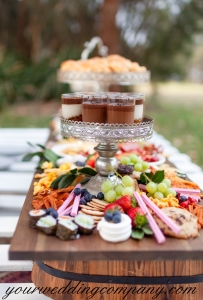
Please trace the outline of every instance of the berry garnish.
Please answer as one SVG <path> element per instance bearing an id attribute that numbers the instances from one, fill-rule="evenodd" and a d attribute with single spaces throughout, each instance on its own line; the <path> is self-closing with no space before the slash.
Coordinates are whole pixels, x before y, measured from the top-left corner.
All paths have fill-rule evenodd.
<path id="1" fill-rule="evenodd" d="M 84 197 L 83 196 L 80 200 L 80 204 L 82 205 L 86 205 L 87 203 Z"/>
<path id="2" fill-rule="evenodd" d="M 112 219 L 113 223 L 117 224 L 115 223 L 120 223 L 121 221 L 121 214 L 118 214 L 114 215 L 114 213 Z"/>
<path id="3" fill-rule="evenodd" d="M 104 193 L 103 192 L 99 192 L 97 195 L 97 199 L 102 200 L 104 199 Z"/>
<path id="4" fill-rule="evenodd" d="M 106 212 L 104 215 L 104 219 L 109 222 L 112 221 L 113 214 L 110 212 Z"/>
<path id="5" fill-rule="evenodd" d="M 47 209 L 46 213 L 47 215 L 51 215 L 52 217 L 56 219 L 58 217 L 58 213 L 54 208 L 50 207 L 51 208 Z"/>
<path id="6" fill-rule="evenodd" d="M 87 164 L 86 163 L 81 161 L 77 161 L 76 160 L 75 165 L 79 167 L 83 167 Z"/>
<path id="7" fill-rule="evenodd" d="M 85 189 L 81 189 L 81 196 L 85 195 L 85 193 L 88 193 L 88 190 L 84 188 Z"/>
<path id="8" fill-rule="evenodd" d="M 84 198 L 87 202 L 90 202 L 92 199 L 93 198 L 91 194 L 88 192 L 89 193 L 85 193 Z"/>
<path id="9" fill-rule="evenodd" d="M 79 188 L 75 188 L 74 190 L 74 194 L 77 196 L 81 194 L 81 189 Z"/>

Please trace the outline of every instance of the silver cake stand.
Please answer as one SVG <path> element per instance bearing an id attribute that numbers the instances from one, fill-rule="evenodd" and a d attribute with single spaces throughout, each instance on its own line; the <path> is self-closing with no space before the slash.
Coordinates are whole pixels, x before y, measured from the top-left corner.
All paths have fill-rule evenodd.
<path id="1" fill-rule="evenodd" d="M 118 164 L 116 157 L 115 159 L 115 154 L 119 149 L 116 144 L 123 142 L 131 142 L 142 141 L 147 140 L 151 138 L 153 134 L 153 119 L 145 115 L 141 123 L 136 123 L 131 125 L 123 124 L 109 124 L 91 123 L 72 121 L 66 120 L 68 119 L 61 118 L 61 135 L 66 138 L 73 137 L 86 141 L 96 142 L 100 143 L 93 149 L 98 152 L 99 156 L 96 161 L 96 170 L 98 174 L 97 176 L 91 178 L 91 179 L 85 186 L 92 194 L 96 194 L 100 190 L 102 182 L 104 182 L 107 178 L 107 177 L 111 180 L 119 180 L 114 174 L 113 170 L 117 170 Z"/>

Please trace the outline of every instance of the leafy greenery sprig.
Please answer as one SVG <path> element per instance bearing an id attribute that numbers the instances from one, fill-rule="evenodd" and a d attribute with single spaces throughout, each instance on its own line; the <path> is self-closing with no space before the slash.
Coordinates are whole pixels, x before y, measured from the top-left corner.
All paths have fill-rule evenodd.
<path id="1" fill-rule="evenodd" d="M 52 162 L 54 168 L 57 167 L 56 161 L 60 158 L 62 157 L 56 154 L 56 153 L 49 149 L 46 149 L 43 145 L 39 144 L 33 145 L 32 143 L 28 142 L 28 143 L 31 147 L 36 148 L 37 145 L 41 150 L 41 151 L 34 152 L 26 154 L 23 158 L 22 161 L 30 161 L 34 156 L 38 156 L 39 158 L 39 162 L 36 168 L 40 170 L 42 165 L 45 161 Z"/>
<path id="2" fill-rule="evenodd" d="M 87 182 L 92 178 L 90 177 L 97 175 L 97 172 L 93 169 L 89 167 L 83 167 L 85 168 L 77 169 L 77 168 L 70 170 L 71 171 L 67 174 L 62 175 L 55 179 L 52 183 L 50 187 L 50 188 L 55 189 L 60 189 L 65 188 L 72 184 L 77 177 L 81 175 L 85 175 L 85 177 L 79 182 L 82 184 L 86 183 Z"/>
<path id="3" fill-rule="evenodd" d="M 151 172 L 152 173 L 141 173 L 140 178 L 140 182 L 144 184 L 146 184 L 151 181 L 155 183 L 161 183 L 163 181 L 164 177 L 164 170 L 160 170 L 155 173 L 155 174 Z"/>

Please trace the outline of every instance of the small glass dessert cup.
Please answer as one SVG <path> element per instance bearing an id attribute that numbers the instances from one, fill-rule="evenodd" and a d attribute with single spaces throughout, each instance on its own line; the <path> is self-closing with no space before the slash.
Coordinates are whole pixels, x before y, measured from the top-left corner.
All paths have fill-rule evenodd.
<path id="1" fill-rule="evenodd" d="M 135 97 L 135 106 L 134 117 L 134 121 L 135 123 L 139 123 L 142 122 L 144 114 L 145 104 L 145 98 L 144 94 L 136 94 Z"/>
<path id="2" fill-rule="evenodd" d="M 82 108 L 82 118 L 83 122 L 98 123 L 106 123 L 107 119 L 107 97 L 106 95 L 94 94 L 96 95 L 89 96 L 85 96 L 83 97 Z"/>
<path id="3" fill-rule="evenodd" d="M 122 96 L 118 97 L 112 96 L 113 97 L 109 97 L 109 102 L 107 108 L 107 123 L 112 124 L 133 124 L 134 122 L 135 98 L 126 96 L 120 97 Z"/>
<path id="4" fill-rule="evenodd" d="M 82 95 L 70 94 L 62 94 L 61 98 L 62 100 L 62 117 L 73 121 L 82 121 Z"/>

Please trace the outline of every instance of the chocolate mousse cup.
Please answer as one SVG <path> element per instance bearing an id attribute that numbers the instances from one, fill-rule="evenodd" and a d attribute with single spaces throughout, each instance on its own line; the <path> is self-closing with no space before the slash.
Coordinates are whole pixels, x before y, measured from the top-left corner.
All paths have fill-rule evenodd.
<path id="1" fill-rule="evenodd" d="M 128 99 L 128 97 L 117 98 L 113 98 L 113 97 L 109 99 L 109 102 L 107 108 L 107 122 L 110 124 L 133 124 L 134 122 L 134 118 L 135 102 L 134 98 L 130 99 Z"/>
<path id="2" fill-rule="evenodd" d="M 77 121 L 82 121 L 82 95 L 68 94 L 62 94 L 61 98 L 62 100 L 62 117 L 70 120 Z"/>
<path id="3" fill-rule="evenodd" d="M 107 119 L 107 97 L 104 95 L 94 95 L 94 96 L 86 98 L 83 99 L 82 108 L 82 118 L 83 122 L 100 123 L 106 123 Z"/>

